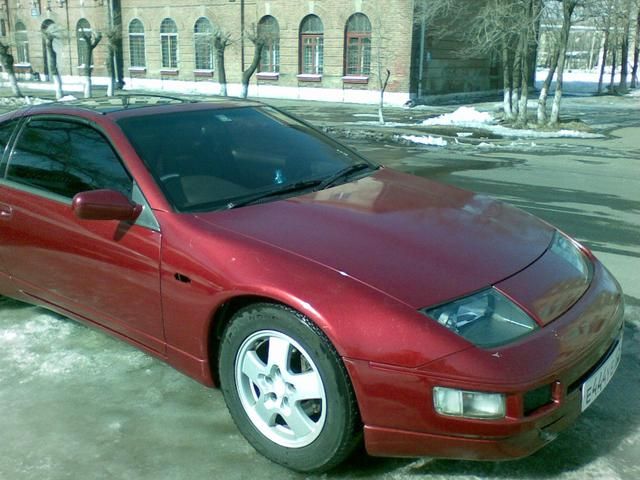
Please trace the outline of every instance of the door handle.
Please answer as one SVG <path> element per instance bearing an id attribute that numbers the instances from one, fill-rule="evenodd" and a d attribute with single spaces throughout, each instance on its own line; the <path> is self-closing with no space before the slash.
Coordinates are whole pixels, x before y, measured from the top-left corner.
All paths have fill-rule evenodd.
<path id="1" fill-rule="evenodd" d="M 4 204 L 0 204 L 0 219 L 5 220 L 10 220 L 13 214 L 13 210 L 11 206 Z"/>

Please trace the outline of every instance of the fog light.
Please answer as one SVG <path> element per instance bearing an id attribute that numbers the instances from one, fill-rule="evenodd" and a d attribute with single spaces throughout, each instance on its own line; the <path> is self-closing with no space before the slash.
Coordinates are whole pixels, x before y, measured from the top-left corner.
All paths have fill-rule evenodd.
<path id="1" fill-rule="evenodd" d="M 450 416 L 454 416 L 466 418 L 489 419 L 495 419 L 504 418 L 506 413 L 505 402 L 505 396 L 502 394 L 466 391 L 441 387 L 435 387 L 433 393 L 433 398 L 435 410 L 440 414 Z"/>

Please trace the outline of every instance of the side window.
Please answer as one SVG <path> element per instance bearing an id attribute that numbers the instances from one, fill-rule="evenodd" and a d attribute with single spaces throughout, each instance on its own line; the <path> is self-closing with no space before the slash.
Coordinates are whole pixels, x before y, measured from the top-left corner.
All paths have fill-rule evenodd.
<path id="1" fill-rule="evenodd" d="M 0 125 L 0 163 L 4 156 L 5 150 L 11 138 L 13 132 L 19 120 L 13 120 L 6 123 Z M 3 177 L 2 173 L 0 177 Z"/>
<path id="2" fill-rule="evenodd" d="M 6 179 L 69 198 L 82 191 L 107 188 L 119 191 L 130 197 L 132 189 L 132 180 L 109 145 L 101 134 L 91 127 L 78 123 L 54 120 L 32 120 L 25 127 L 19 137 L 9 162 Z"/>

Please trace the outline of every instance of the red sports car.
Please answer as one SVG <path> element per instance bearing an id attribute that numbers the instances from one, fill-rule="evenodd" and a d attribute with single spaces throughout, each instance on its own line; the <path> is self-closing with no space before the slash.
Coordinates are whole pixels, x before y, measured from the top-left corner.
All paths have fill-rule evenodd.
<path id="1" fill-rule="evenodd" d="M 343 461 L 363 438 L 370 455 L 425 456 L 489 460 L 522 457 L 540 449 L 590 405 L 609 382 L 620 360 L 623 310 L 620 286 L 588 249 L 537 218 L 490 198 L 379 167 L 302 122 L 263 104 L 227 99 L 212 103 L 152 96 L 126 96 L 31 107 L 0 117 L 1 172 L 0 183 L 0 293 L 96 325 L 162 359 L 206 385 L 219 385 L 238 429 L 257 450 L 274 461 L 300 471 L 324 471 Z"/>

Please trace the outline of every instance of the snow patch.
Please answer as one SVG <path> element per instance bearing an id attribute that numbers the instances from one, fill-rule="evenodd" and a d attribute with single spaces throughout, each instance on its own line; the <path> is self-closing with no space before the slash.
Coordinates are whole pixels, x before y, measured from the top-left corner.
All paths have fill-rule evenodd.
<path id="1" fill-rule="evenodd" d="M 427 119 L 422 122 L 422 126 L 457 126 L 465 128 L 473 128 L 487 131 L 502 137 L 515 138 L 604 138 L 604 135 L 564 129 L 558 131 L 554 131 L 527 129 L 517 129 L 495 124 L 495 120 L 493 116 L 490 112 L 481 112 L 472 107 L 459 107 L 455 112 Z M 458 133 L 458 137 L 469 136 L 470 134 L 462 133 Z M 481 144 L 478 146 L 485 146 Z"/>
<path id="2" fill-rule="evenodd" d="M 4 348 L 0 350 L 0 382 L 14 376 L 20 384 L 24 384 L 38 378 L 47 378 L 64 380 L 65 376 L 76 375 L 82 372 L 94 373 L 107 370 L 121 373 L 148 368 L 152 359 L 142 352 L 128 347 L 105 349 L 102 343 L 105 338 L 103 334 L 85 328 L 65 319 L 36 308 L 23 308 L 15 310 L 7 306 L 0 314 L 0 342 Z"/>
<path id="3" fill-rule="evenodd" d="M 440 137 L 426 136 L 407 135 L 403 135 L 399 137 L 413 143 L 432 146 L 445 147 L 448 145 L 448 142 L 444 139 Z"/>
<path id="4" fill-rule="evenodd" d="M 463 106 L 451 113 L 441 115 L 437 117 L 427 119 L 422 122 L 422 125 L 428 126 L 437 125 L 459 125 L 463 126 L 467 124 L 473 125 L 472 128 L 481 125 L 492 125 L 495 121 L 491 113 L 487 112 L 481 112 L 472 107 Z"/>

